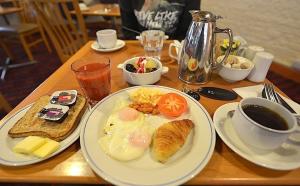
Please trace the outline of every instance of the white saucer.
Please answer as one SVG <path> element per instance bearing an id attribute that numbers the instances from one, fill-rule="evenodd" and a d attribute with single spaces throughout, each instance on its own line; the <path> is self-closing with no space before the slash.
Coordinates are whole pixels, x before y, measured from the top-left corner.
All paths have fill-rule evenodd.
<path id="1" fill-rule="evenodd" d="M 227 112 L 231 110 L 235 110 L 238 104 L 237 102 L 233 103 L 226 104 L 218 108 L 215 113 L 213 119 L 215 128 L 218 134 L 225 144 L 229 147 L 235 152 L 242 157 L 249 161 L 261 166 L 272 169 L 277 170 L 290 170 L 295 169 L 300 167 L 300 143 L 296 144 L 289 143 L 285 143 L 280 147 L 272 151 L 266 152 L 259 152 L 253 149 L 243 142 L 241 140 L 233 127 L 231 119 L 227 117 Z"/>
<path id="2" fill-rule="evenodd" d="M 117 42 L 115 46 L 116 47 L 110 48 L 100 48 L 100 46 L 99 46 L 97 41 L 94 41 L 91 46 L 92 49 L 100 52 L 112 52 L 120 49 L 124 47 L 125 46 L 125 42 L 122 40 L 117 40 Z"/>

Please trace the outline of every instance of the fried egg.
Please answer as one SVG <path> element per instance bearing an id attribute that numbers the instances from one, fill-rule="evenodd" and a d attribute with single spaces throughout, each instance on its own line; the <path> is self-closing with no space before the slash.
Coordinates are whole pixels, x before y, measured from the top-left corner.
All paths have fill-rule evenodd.
<path id="1" fill-rule="evenodd" d="M 124 107 L 110 115 L 104 128 L 104 136 L 99 139 L 100 146 L 104 152 L 113 158 L 117 160 L 124 161 L 129 161 L 141 157 L 149 146 L 151 142 L 153 131 L 154 133 L 154 128 L 145 122 L 145 118 L 144 114 L 139 112 L 134 109 L 128 107 Z"/>

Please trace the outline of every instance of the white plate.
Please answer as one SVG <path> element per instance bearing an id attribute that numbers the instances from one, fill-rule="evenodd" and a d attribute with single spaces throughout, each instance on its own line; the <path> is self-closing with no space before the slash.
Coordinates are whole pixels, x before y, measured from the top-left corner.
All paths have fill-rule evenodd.
<path id="1" fill-rule="evenodd" d="M 284 143 L 281 147 L 269 152 L 260 152 L 250 147 L 243 142 L 241 140 L 238 136 L 233 126 L 231 118 L 227 118 L 227 112 L 231 110 L 235 110 L 238 104 L 237 102 L 233 103 L 229 103 L 222 106 L 217 109 L 214 115 L 213 119 L 215 128 L 218 134 L 225 144 L 229 147 L 235 152 L 242 157 L 249 161 L 261 166 L 272 169 L 277 170 L 290 170 L 295 169 L 300 167 L 300 144 Z"/>
<path id="2" fill-rule="evenodd" d="M 37 163 L 47 159 L 56 155 L 63 151 L 77 140 L 80 134 L 81 122 L 82 124 L 83 119 L 81 119 L 81 121 L 78 126 L 73 132 L 72 134 L 62 141 L 60 143 L 60 148 L 55 152 L 48 156 L 44 158 L 38 158 L 33 156 L 18 154 L 20 153 L 14 153 L 12 150 L 15 145 L 24 138 L 11 138 L 8 134 L 8 132 L 19 119 L 24 116 L 26 112 L 32 105 L 32 104 L 23 108 L 18 111 L 3 123 L 0 127 L 0 164 L 8 166 L 22 166 Z M 83 115 L 85 116 L 88 114 L 86 113 Z"/>
<path id="3" fill-rule="evenodd" d="M 115 160 L 105 154 L 98 143 L 98 139 L 103 135 L 103 127 L 115 104 L 119 103 L 118 100 L 123 99 L 129 99 L 128 92 L 133 91 L 140 87 L 138 86 L 124 89 L 112 94 L 104 99 L 96 105 L 87 117 L 86 122 L 82 127 L 80 138 L 81 149 L 85 158 L 94 171 L 100 176 L 110 182 L 117 185 L 165 185 L 179 185 L 189 180 L 195 176 L 206 166 L 212 155 L 215 144 L 215 133 L 211 118 L 203 106 L 199 104 L 196 100 L 177 90 L 170 88 L 158 86 L 152 86 L 150 85 L 145 87 L 157 88 L 164 92 L 175 92 L 185 97 L 188 103 L 189 109 L 186 114 L 175 119 L 180 119 L 187 118 L 192 120 L 195 125 L 193 138 L 188 142 L 184 146 L 180 151 L 176 153 L 177 157 L 164 164 L 159 163 L 153 160 L 150 155 L 148 149 L 143 156 L 138 159 L 127 162 L 123 162 Z M 153 125 L 164 123 L 169 120 L 160 115 L 161 116 L 149 116 L 149 120 Z"/>
<path id="4" fill-rule="evenodd" d="M 116 47 L 110 48 L 102 48 L 99 46 L 97 41 L 94 41 L 91 46 L 92 49 L 100 52 L 112 52 L 120 49 L 124 47 L 125 46 L 125 42 L 122 40 L 117 40 L 117 42 L 115 46 Z"/>

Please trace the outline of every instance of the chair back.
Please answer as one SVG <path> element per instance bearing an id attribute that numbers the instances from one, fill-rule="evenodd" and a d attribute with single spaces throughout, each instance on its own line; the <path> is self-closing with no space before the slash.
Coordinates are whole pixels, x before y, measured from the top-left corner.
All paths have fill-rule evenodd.
<path id="1" fill-rule="evenodd" d="M 16 7 L 22 8 L 22 11 L 21 11 L 17 13 L 20 19 L 21 23 L 36 23 L 36 14 L 33 7 L 31 1 L 33 0 L 13 0 L 11 1 L 13 6 Z"/>
<path id="2" fill-rule="evenodd" d="M 63 63 L 68 59 L 85 44 L 88 40 L 87 32 L 83 18 L 78 4 L 78 0 L 33 0 L 33 6 L 37 13 L 39 21 L 44 29 L 48 34 L 57 52 L 60 59 Z M 72 15 L 71 11 L 75 12 Z"/>
<path id="3" fill-rule="evenodd" d="M 36 12 L 34 10 L 33 6 L 31 2 L 31 0 L 21 0 L 17 1 L 17 6 L 23 8 L 23 10 L 19 12 L 21 21 L 23 23 L 35 23 L 37 22 L 36 17 Z"/>

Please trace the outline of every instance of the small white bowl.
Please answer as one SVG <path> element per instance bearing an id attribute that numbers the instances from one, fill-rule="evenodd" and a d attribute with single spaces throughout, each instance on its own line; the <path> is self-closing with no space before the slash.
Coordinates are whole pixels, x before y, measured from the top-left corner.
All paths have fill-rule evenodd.
<path id="1" fill-rule="evenodd" d="M 129 83 L 133 85 L 146 85 L 153 84 L 160 80 L 162 74 L 164 74 L 168 72 L 170 68 L 162 66 L 161 62 L 157 59 L 149 57 L 146 57 L 146 59 L 150 59 L 156 62 L 157 66 L 157 70 L 153 71 L 154 72 L 142 73 L 138 73 L 130 72 L 126 70 L 126 64 L 134 64 L 134 62 L 138 60 L 141 57 L 135 57 L 125 61 L 123 64 L 119 64 L 118 67 L 118 68 L 122 69 L 123 73 L 123 78 Z"/>
<path id="2" fill-rule="evenodd" d="M 232 68 L 228 67 L 223 64 L 220 64 L 220 66 L 218 74 L 226 81 L 231 83 L 245 79 L 250 73 L 254 66 L 253 62 L 249 60 L 246 58 L 238 56 L 234 56 L 237 57 L 239 61 L 248 62 L 252 65 L 249 68 L 245 69 L 240 69 Z M 217 62 L 220 62 L 223 58 L 225 56 L 220 56 L 217 58 Z"/>

